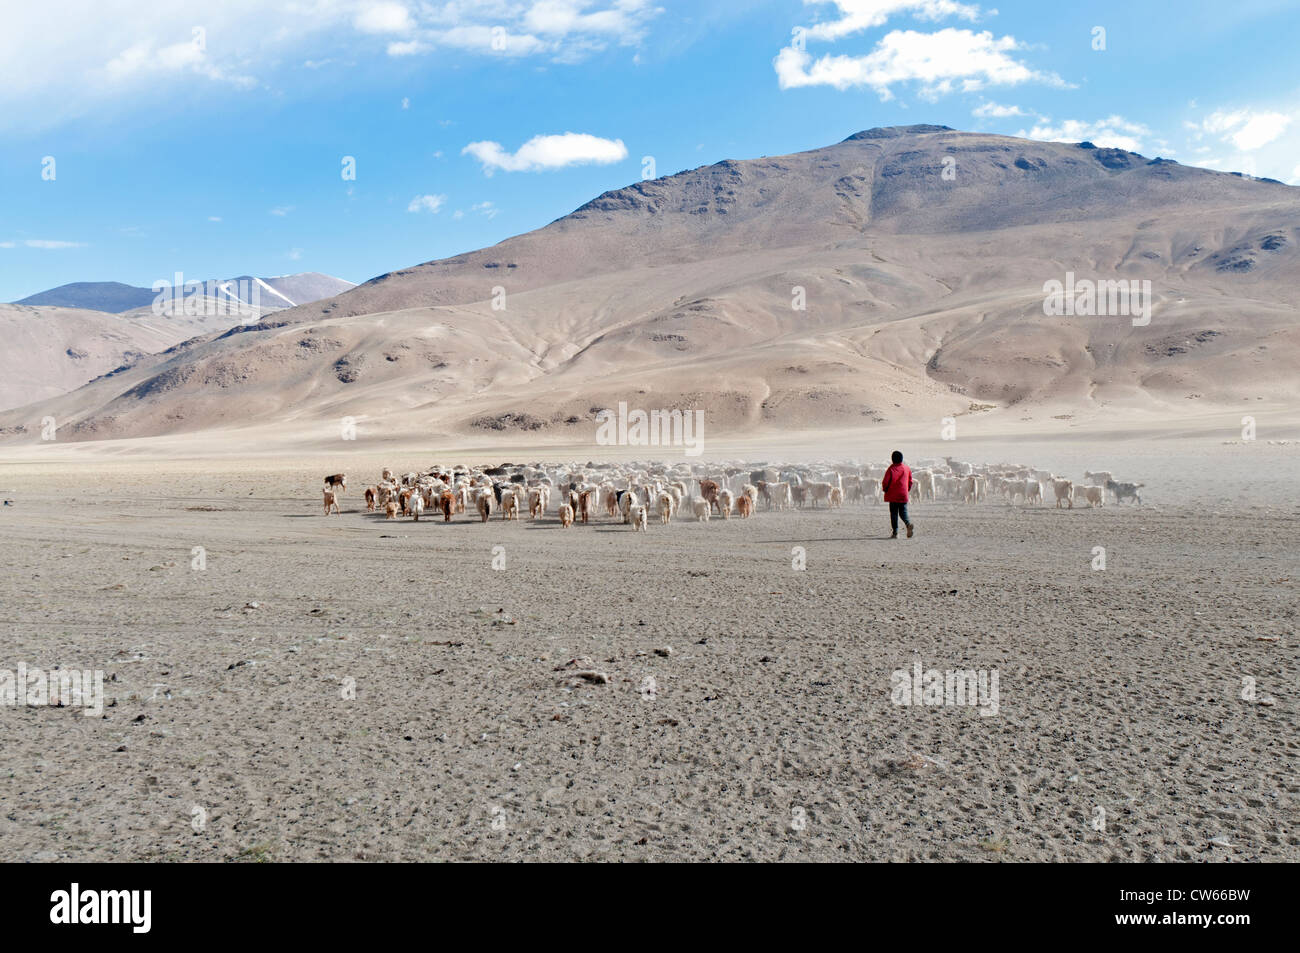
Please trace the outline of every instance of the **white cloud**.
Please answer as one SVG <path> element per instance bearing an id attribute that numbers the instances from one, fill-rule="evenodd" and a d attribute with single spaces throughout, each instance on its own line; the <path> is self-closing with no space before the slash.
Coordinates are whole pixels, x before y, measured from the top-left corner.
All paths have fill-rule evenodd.
<path id="1" fill-rule="evenodd" d="M 912 29 L 892 30 L 877 40 L 869 52 L 850 54 L 826 53 L 816 57 L 806 49 L 810 41 L 830 42 L 885 25 L 891 18 L 902 14 L 918 20 L 937 22 L 953 17 L 975 23 L 984 15 L 979 5 L 955 0 L 803 0 L 807 6 L 834 5 L 839 15 L 836 19 L 796 29 L 791 43 L 772 60 L 780 89 L 826 85 L 841 90 L 864 87 L 873 89 L 883 101 L 893 99 L 895 85 L 918 82 L 920 97 L 932 100 L 955 91 L 972 92 L 991 86 L 1009 86 L 1034 81 L 1058 87 L 1068 86 L 1057 74 L 1032 68 L 1013 54 L 1025 47 L 1013 37 L 950 27 L 928 33 Z M 1001 115 L 1023 115 L 1017 111 Z"/>
<path id="2" fill-rule="evenodd" d="M 485 54 L 510 56 L 514 57 L 560 51 L 556 43 L 549 43 L 529 33 L 513 32 L 498 24 L 459 25 L 448 29 L 430 31 L 424 34 L 430 41 L 425 50 L 435 45 L 456 48 Z"/>
<path id="3" fill-rule="evenodd" d="M 475 3 L 420 4 L 417 16 L 418 22 L 407 39 L 387 45 L 388 56 L 411 56 L 441 47 L 491 55 L 514 57 L 549 54 L 555 62 L 572 63 L 607 48 L 611 42 L 630 47 L 641 42 L 651 20 L 663 11 L 648 0 L 532 0 L 512 3 L 491 0 Z"/>
<path id="4" fill-rule="evenodd" d="M 923 20 L 938 21 L 953 15 L 973 22 L 979 18 L 980 12 L 978 5 L 961 3 L 954 0 L 804 0 L 807 5 L 823 5 L 833 2 L 841 14 L 841 19 L 808 27 L 808 36 L 818 39 L 831 40 L 883 25 L 894 15 L 905 13 Z"/>
<path id="5" fill-rule="evenodd" d="M 1294 184 L 1298 178 L 1294 170 L 1288 173 L 1300 148 L 1300 110 L 1293 106 L 1294 99 L 1267 105 L 1218 108 L 1183 123 L 1194 154 L 1200 156 L 1213 155 L 1215 158 L 1199 158 L 1196 164 L 1207 167 L 1278 179 Z M 1197 105 L 1193 102 L 1189 107 L 1196 111 Z"/>
<path id="6" fill-rule="evenodd" d="M 972 115 L 981 118 L 1000 118 L 1019 117 L 1029 115 L 1017 105 L 1004 105 L 993 102 L 986 101 L 972 111 Z"/>
<path id="7" fill-rule="evenodd" d="M 351 64 L 379 53 L 402 58 L 446 48 L 486 56 L 543 56 L 555 62 L 572 62 L 613 45 L 637 45 L 662 9 L 649 0 L 298 0 L 277 5 L 258 0 L 169 0 L 164 4 L 131 3 L 126 0 L 58 0 L 55 24 L 49 4 L 6 3 L 0 33 L 0 126 L 33 131 L 89 115 L 110 116 L 110 108 L 149 110 L 166 101 L 181 102 L 196 86 L 209 85 L 236 92 L 258 88 L 293 96 L 297 85 L 314 83 L 309 74 L 331 64 Z"/>
<path id="8" fill-rule="evenodd" d="M 222 222 L 222 217 L 218 216 L 209 216 L 207 220 L 211 222 L 215 222 L 219 223 Z"/>
<path id="9" fill-rule="evenodd" d="M 371 34 L 404 33 L 412 29 L 415 25 L 408 10 L 402 3 L 386 1 L 367 3 L 357 12 L 352 22 L 359 32 Z"/>
<path id="10" fill-rule="evenodd" d="M 22 242 L 26 247 L 51 250 L 86 247 L 84 243 L 72 241 L 33 239 L 29 239 Z M 12 243 L 5 247 L 13 247 Z"/>
<path id="11" fill-rule="evenodd" d="M 471 206 L 469 210 L 472 213 L 477 213 L 489 219 L 494 219 L 501 209 L 496 207 L 492 201 L 482 201 Z M 465 209 L 457 209 L 452 214 L 453 220 L 462 220 L 466 215 Z"/>
<path id="12" fill-rule="evenodd" d="M 397 41 L 389 43 L 386 48 L 387 55 L 394 58 L 419 54 L 425 52 L 429 49 L 428 45 L 414 40 L 409 41 Z"/>
<path id="13" fill-rule="evenodd" d="M 279 206 L 270 210 L 270 214 L 279 217 L 284 217 L 295 208 L 292 206 Z"/>
<path id="14" fill-rule="evenodd" d="M 287 253 L 287 257 L 292 260 L 296 261 L 301 259 L 303 254 L 303 250 L 299 248 L 293 248 Z"/>
<path id="15" fill-rule="evenodd" d="M 119 83 L 158 74 L 174 75 L 188 72 L 219 82 L 229 83 L 241 88 L 251 88 L 257 84 L 253 77 L 232 71 L 229 67 L 220 65 L 208 56 L 205 33 L 190 40 L 155 47 L 154 41 L 147 39 L 134 43 L 105 64 L 104 72 L 110 82 Z"/>
<path id="16" fill-rule="evenodd" d="M 1150 136 L 1151 132 L 1145 125 L 1129 121 L 1118 115 L 1113 115 L 1107 118 L 1093 122 L 1081 120 L 1065 120 L 1055 126 L 1045 122 L 1028 131 L 1020 130 L 1017 136 L 1046 141 L 1071 142 L 1089 141 L 1098 146 L 1108 148 L 1117 148 L 1135 152 L 1141 152 L 1142 137 Z"/>
<path id="17" fill-rule="evenodd" d="M 496 168 L 506 171 L 539 171 L 581 164 L 608 164 L 624 160 L 628 154 L 623 141 L 605 139 L 588 134 L 567 132 L 561 135 L 541 135 L 533 137 L 512 154 L 504 150 L 500 143 L 489 141 L 470 142 L 461 152 L 477 158 L 483 165 L 485 174 L 491 175 Z"/>
<path id="18" fill-rule="evenodd" d="M 1278 140 L 1297 116 L 1271 111 L 1256 112 L 1246 108 L 1233 111 L 1219 110 L 1209 115 L 1199 126 L 1202 131 L 1217 136 L 1242 151 L 1252 151 Z"/>
<path id="19" fill-rule="evenodd" d="M 446 201 L 446 195 L 437 195 L 427 194 L 414 197 L 408 205 L 407 211 L 413 213 L 424 212 L 437 213 Z"/>
<path id="20" fill-rule="evenodd" d="M 781 50 L 774 62 L 781 89 L 828 84 L 839 90 L 863 86 L 872 88 L 884 101 L 893 98 L 892 86 L 913 80 L 923 84 L 922 94 L 933 97 L 960 89 L 966 93 L 990 86 L 1005 86 L 1034 81 L 1056 86 L 1067 85 L 1055 74 L 1034 70 L 1010 55 L 1022 45 L 1011 36 L 997 38 L 989 31 L 977 33 L 964 29 L 946 28 L 930 34 L 898 29 L 881 38 L 871 53 L 863 56 L 825 55 L 814 61 L 808 52 L 789 47 Z"/>
<path id="21" fill-rule="evenodd" d="M 522 24 L 531 32 L 547 35 L 595 34 L 619 37 L 622 42 L 630 42 L 639 38 L 646 19 L 656 13 L 645 0 L 621 0 L 604 9 L 584 13 L 585 9 L 592 6 L 591 0 L 536 0 L 522 17 Z"/>

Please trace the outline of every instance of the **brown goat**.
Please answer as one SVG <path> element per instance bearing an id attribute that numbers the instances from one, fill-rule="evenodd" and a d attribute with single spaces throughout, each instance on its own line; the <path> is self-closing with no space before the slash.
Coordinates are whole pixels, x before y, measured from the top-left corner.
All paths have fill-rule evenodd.
<path id="1" fill-rule="evenodd" d="M 721 513 L 721 508 L 718 500 L 719 486 L 717 482 L 710 480 L 698 480 L 702 498 L 710 504 L 712 508 Z"/>

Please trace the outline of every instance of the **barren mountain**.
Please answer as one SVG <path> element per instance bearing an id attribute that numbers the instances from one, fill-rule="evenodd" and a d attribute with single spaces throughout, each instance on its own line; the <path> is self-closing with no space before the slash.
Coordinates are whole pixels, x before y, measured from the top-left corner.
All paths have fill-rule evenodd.
<path id="1" fill-rule="evenodd" d="M 14 407 L 60 395 L 118 367 L 134 362 L 194 334 L 188 327 L 183 331 L 157 323 L 128 320 L 98 311 L 0 304 L 0 338 L 5 343 L 0 351 L 0 408 Z"/>
<path id="2" fill-rule="evenodd" d="M 868 130 L 828 147 L 794 155 L 720 163 L 611 191 L 545 227 L 484 249 L 387 274 L 332 298 L 270 315 L 259 324 L 196 339 L 53 401 L 0 415 L 0 430 L 24 441 L 44 413 L 64 421 L 60 439 L 89 439 L 243 427 L 248 441 L 337 440 L 339 418 L 350 416 L 368 437 L 528 434 L 545 439 L 591 440 L 594 410 L 624 402 L 639 408 L 704 408 L 710 433 L 865 427 L 881 421 L 939 427 L 939 417 L 979 412 L 1009 418 L 1147 413 L 1171 420 L 1203 409 L 1293 405 L 1297 397 L 1300 189 L 1116 150 L 913 126 Z M 1149 280 L 1154 307 L 1149 324 L 1135 325 L 1128 315 L 1046 316 L 1044 282 L 1069 280 Z"/>
<path id="3" fill-rule="evenodd" d="M 148 288 L 138 287 L 116 282 L 74 282 L 34 294 L 13 303 L 20 305 L 56 307 L 117 313 L 148 307 L 156 294 Z"/>

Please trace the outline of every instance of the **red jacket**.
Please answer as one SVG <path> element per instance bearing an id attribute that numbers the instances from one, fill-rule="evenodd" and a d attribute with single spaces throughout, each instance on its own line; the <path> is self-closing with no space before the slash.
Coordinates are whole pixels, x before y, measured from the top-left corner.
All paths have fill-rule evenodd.
<path id="1" fill-rule="evenodd" d="M 909 502 L 909 492 L 914 485 L 911 470 L 907 465 L 900 463 L 890 465 L 882 481 L 882 488 L 884 492 L 884 501 L 888 502 L 905 503 Z"/>

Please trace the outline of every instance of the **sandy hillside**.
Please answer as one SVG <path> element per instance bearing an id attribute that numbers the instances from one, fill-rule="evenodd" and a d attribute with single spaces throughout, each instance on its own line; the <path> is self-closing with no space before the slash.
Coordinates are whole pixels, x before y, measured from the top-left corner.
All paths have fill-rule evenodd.
<path id="1" fill-rule="evenodd" d="M 102 312 L 43 306 L 0 304 L 0 335 L 5 343 L 0 352 L 0 408 L 10 408 L 48 399 L 74 389 L 99 376 L 171 346 L 199 332 L 187 324 L 175 324 L 164 321 L 126 318 Z M 33 431 L 39 433 L 39 417 Z"/>
<path id="2" fill-rule="evenodd" d="M 1295 188 L 1082 144 L 1046 143 L 919 126 L 867 131 L 837 144 L 797 155 L 720 163 L 610 192 L 544 228 L 481 250 L 381 276 L 335 298 L 268 316 L 260 325 L 202 338 L 60 398 L 0 415 L 0 437 L 24 443 L 42 416 L 55 416 L 65 440 L 145 437 L 244 428 L 264 446 L 307 441 L 351 418 L 378 440 L 454 439 L 462 443 L 575 443 L 589 438 L 596 410 L 608 406 L 704 408 L 716 435 L 911 425 L 957 415 L 989 415 L 1005 433 L 1027 421 L 1041 427 L 1063 414 L 1109 426 L 1136 415 L 1173 421 L 1250 409 L 1277 414 L 1296 405 L 1300 195 Z M 1153 308 L 1149 325 L 1134 326 L 1129 316 L 1045 316 L 1043 285 L 1073 272 L 1080 278 L 1150 281 Z M 955 178 L 942 176 L 946 158 L 955 160 Z"/>
<path id="3" fill-rule="evenodd" d="M 106 309 L 124 293 L 135 293 L 136 299 L 154 292 L 114 283 L 76 283 L 25 299 L 28 303 L 0 304 L 0 328 L 6 345 L 0 360 L 0 410 L 19 407 L 67 393 L 96 378 L 166 351 L 182 341 L 221 332 L 252 320 L 236 295 L 244 291 L 252 300 L 255 281 L 261 314 L 272 313 L 352 288 L 351 282 L 314 272 L 259 279 L 246 276 L 225 281 L 226 297 L 193 296 L 179 307 L 149 304 L 112 313 L 85 306 L 57 306 L 45 302 L 66 299 L 104 300 Z M 165 353 L 152 360 L 167 360 Z"/>
<path id="4" fill-rule="evenodd" d="M 1068 474 L 1097 461 L 1147 485 L 1145 505 L 1074 511 L 1004 505 L 914 504 L 917 538 L 888 542 L 883 507 L 760 514 L 750 521 L 675 522 L 640 535 L 608 520 L 561 531 L 552 513 L 537 522 L 388 522 L 360 511 L 354 490 L 337 518 L 319 516 L 317 483 L 339 457 L 139 460 L 68 445 L 34 463 L 7 456 L 0 466 L 0 590 L 6 666 L 102 668 L 107 676 L 105 718 L 86 718 L 68 708 L 0 708 L 7 740 L 0 764 L 0 832 L 13 860 L 819 859 L 1298 861 L 1295 683 L 1298 676 L 1295 446 L 1169 438 L 1100 443 L 1023 441 L 963 445 L 969 460 L 1017 459 Z M 915 664 L 999 672 L 999 712 L 891 704 L 891 675 Z M 433 454 L 346 457 L 353 478 L 384 465 L 426 467 Z M 1107 570 L 1091 569 L 1094 546 L 1107 548 Z M 792 547 L 806 549 L 807 570 L 792 570 Z M 578 668 L 605 672 L 605 685 L 581 680 Z M 206 569 L 192 570 L 193 547 L 205 547 Z M 1242 699 L 1244 677 L 1255 679 L 1255 700 Z"/>

